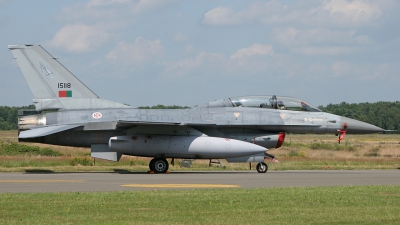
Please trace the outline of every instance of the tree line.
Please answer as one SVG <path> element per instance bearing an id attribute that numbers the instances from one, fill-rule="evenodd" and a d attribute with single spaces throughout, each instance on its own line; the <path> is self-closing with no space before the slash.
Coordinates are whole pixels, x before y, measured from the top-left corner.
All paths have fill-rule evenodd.
<path id="1" fill-rule="evenodd" d="M 359 103 L 348 103 L 344 102 L 337 104 L 329 104 L 326 106 L 319 106 L 318 108 L 322 111 L 358 120 L 372 124 L 387 130 L 398 130 L 397 133 L 400 133 L 400 104 L 399 100 L 394 102 Z M 17 107 L 0 106 L 0 130 L 14 130 L 18 129 L 18 110 L 25 109 L 34 109 L 34 105 L 27 106 Z M 143 106 L 137 108 L 146 109 L 177 109 L 188 108 L 190 107 L 173 105 L 169 106 L 163 105 L 158 105 L 154 106 Z"/>
<path id="2" fill-rule="evenodd" d="M 0 106 L 0 130 L 17 130 L 18 128 L 18 110 L 27 109 L 35 109 L 34 105 L 28 105 L 30 106 L 14 107 L 4 106 Z"/>

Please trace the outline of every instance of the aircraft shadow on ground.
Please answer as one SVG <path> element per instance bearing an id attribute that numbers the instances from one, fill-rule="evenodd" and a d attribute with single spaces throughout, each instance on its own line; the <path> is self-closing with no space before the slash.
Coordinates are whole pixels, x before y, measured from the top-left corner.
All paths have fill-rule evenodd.
<path id="1" fill-rule="evenodd" d="M 107 173 L 128 174 L 147 174 L 151 175 L 153 174 L 149 172 L 139 171 L 131 171 L 123 169 L 113 169 L 113 171 L 99 171 L 93 172 L 83 171 L 63 172 L 56 172 L 52 170 L 42 169 L 28 169 L 24 171 L 27 174 L 45 173 L 50 174 L 48 173 L 55 174 L 70 174 L 77 173 L 75 174 L 84 173 L 95 173 L 99 174 L 103 173 Z M 164 175 L 173 174 L 233 174 L 248 173 L 248 171 L 174 171 Z M 163 173 L 158 173 L 161 174 Z"/>
<path id="2" fill-rule="evenodd" d="M 31 173 L 29 174 L 36 173 L 56 173 L 52 170 L 42 169 L 28 169 L 24 171 L 26 172 L 24 173 Z"/>

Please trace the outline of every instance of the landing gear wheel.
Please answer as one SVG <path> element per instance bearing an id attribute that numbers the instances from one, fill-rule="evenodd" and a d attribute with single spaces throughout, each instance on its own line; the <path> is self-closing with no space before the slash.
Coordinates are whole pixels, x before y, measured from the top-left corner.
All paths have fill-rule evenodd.
<path id="1" fill-rule="evenodd" d="M 154 162 L 150 162 L 151 171 L 154 171 L 156 173 L 166 173 L 168 171 L 169 165 L 168 161 L 166 159 L 162 158 L 154 158 L 152 161 Z"/>
<path id="2" fill-rule="evenodd" d="M 154 171 L 154 166 L 155 168 L 154 163 L 156 159 L 157 158 L 154 158 L 150 161 L 149 166 L 150 171 Z"/>
<path id="3" fill-rule="evenodd" d="M 268 169 L 268 165 L 266 163 L 262 162 L 261 162 L 257 164 L 256 169 L 258 172 L 259 173 L 266 173 Z"/>

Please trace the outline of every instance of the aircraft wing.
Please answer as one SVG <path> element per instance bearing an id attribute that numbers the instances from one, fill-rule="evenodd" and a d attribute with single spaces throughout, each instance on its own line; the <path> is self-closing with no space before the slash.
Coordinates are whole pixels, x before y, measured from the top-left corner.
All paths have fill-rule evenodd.
<path id="1" fill-rule="evenodd" d="M 213 121 L 202 121 L 196 122 L 192 121 L 184 122 L 165 122 L 143 121 L 139 121 L 121 120 L 117 122 L 116 129 L 127 129 L 135 127 L 154 127 L 154 129 L 158 129 L 161 127 L 173 127 L 171 126 L 189 127 L 195 129 L 212 136 L 211 134 L 208 134 L 207 130 L 212 129 L 216 129 L 221 128 L 226 131 L 230 129 L 238 130 L 238 128 L 243 129 L 251 129 L 259 131 L 276 132 L 289 132 L 296 131 L 300 129 L 307 129 L 303 132 L 312 131 L 310 130 L 318 128 L 322 125 L 314 124 L 310 124 L 306 125 L 302 124 L 295 125 L 273 124 L 266 125 L 254 124 L 218 124 Z"/>
<path id="2" fill-rule="evenodd" d="M 116 128 L 123 129 L 127 129 L 133 127 L 141 126 L 146 125 L 162 125 L 167 126 L 178 125 L 181 123 L 165 122 L 159 122 L 141 121 L 129 121 L 121 120 L 117 122 Z"/>
<path id="3" fill-rule="evenodd" d="M 42 127 L 34 129 L 24 131 L 20 132 L 19 137 L 20 138 L 32 138 L 41 137 L 56 133 L 64 131 L 78 127 L 82 126 L 82 124 L 76 124 L 74 125 L 59 125 Z"/>
<path id="4" fill-rule="evenodd" d="M 211 134 L 208 134 L 207 130 L 203 130 L 206 128 L 224 128 L 225 130 L 231 128 L 235 129 L 239 128 L 248 129 L 252 129 L 260 131 L 277 132 L 285 132 L 294 130 L 301 125 L 248 125 L 238 124 L 226 125 L 228 124 L 221 125 L 211 122 L 206 122 L 202 121 L 196 122 L 191 121 L 187 123 L 183 122 L 164 122 L 142 121 L 133 121 L 121 120 L 117 122 L 115 129 L 124 130 L 135 127 L 146 127 L 151 129 L 149 130 L 159 129 L 162 127 L 169 127 L 176 126 L 192 128 L 212 136 Z M 46 126 L 24 131 L 20 132 L 19 138 L 32 138 L 41 137 L 61 132 L 82 126 L 85 126 L 82 124 L 75 124 L 71 125 L 58 125 Z M 318 125 L 309 125 L 308 128 L 310 129 L 315 128 L 320 126 Z M 302 127 L 304 128 L 304 124 Z"/>
<path id="5" fill-rule="evenodd" d="M 196 123 L 192 122 L 188 123 L 180 122 L 162 122 L 142 121 L 129 121 L 121 120 L 117 122 L 117 128 L 127 128 L 147 125 L 145 126 L 154 125 L 158 125 L 171 126 L 176 125 L 193 127 L 191 126 L 209 126 L 216 125 L 215 123 L 203 122 Z"/>

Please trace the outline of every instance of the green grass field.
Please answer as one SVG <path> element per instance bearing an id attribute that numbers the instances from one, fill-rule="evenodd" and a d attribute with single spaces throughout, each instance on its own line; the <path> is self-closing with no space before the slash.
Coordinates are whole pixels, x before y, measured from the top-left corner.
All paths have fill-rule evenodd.
<path id="1" fill-rule="evenodd" d="M 190 190 L 164 190 L 87 193 L 36 193 L 0 194 L 0 224 L 7 224 L 400 224 L 400 186 L 342 186 L 340 187 L 274 188 L 252 189 L 212 189 Z"/>

